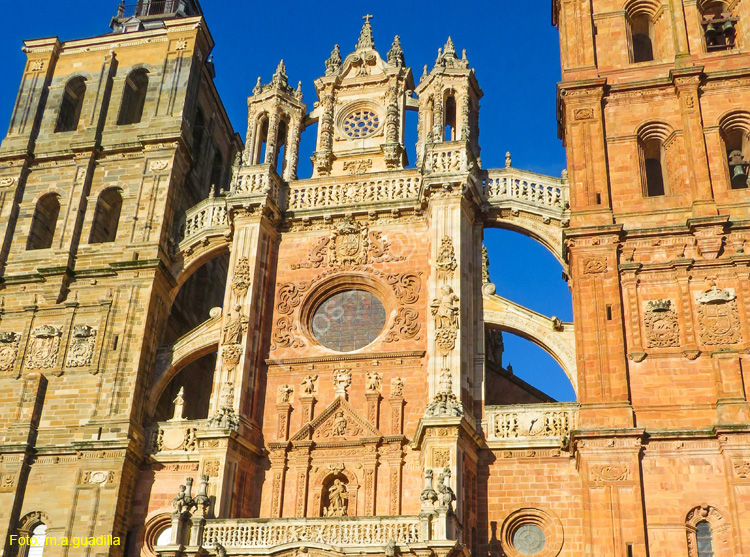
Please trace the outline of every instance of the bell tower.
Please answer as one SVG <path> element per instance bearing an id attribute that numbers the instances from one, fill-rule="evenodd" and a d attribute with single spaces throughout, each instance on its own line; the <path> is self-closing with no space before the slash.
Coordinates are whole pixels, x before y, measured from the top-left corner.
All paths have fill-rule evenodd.
<path id="1" fill-rule="evenodd" d="M 419 99 L 419 113 L 417 155 L 419 168 L 423 167 L 426 146 L 446 142 L 465 142 L 478 162 L 480 153 L 478 116 L 479 110 L 479 100 L 483 94 L 477 82 L 473 69 L 469 69 L 469 63 L 464 49 L 459 59 L 453 42 L 450 36 L 443 48 L 438 49 L 438 53 L 433 69 L 429 72 L 426 64 L 416 92 Z"/>
<path id="2" fill-rule="evenodd" d="M 404 56 L 399 37 L 395 38 L 385 61 L 375 48 L 370 20 L 372 16 L 367 14 L 355 50 L 342 61 L 339 46 L 335 46 L 326 64 L 325 75 L 314 82 L 319 99 L 311 116 L 319 122 L 316 152 L 313 157 L 314 177 L 403 169 L 408 162 L 404 146 L 404 121 L 409 93 L 414 87 L 411 71 L 404 63 Z"/>

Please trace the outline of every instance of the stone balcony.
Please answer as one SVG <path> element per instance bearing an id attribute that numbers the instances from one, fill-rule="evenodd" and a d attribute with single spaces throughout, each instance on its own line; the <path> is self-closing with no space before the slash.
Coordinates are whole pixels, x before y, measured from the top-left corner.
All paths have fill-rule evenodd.
<path id="1" fill-rule="evenodd" d="M 220 555 L 234 556 L 284 554 L 293 554 L 298 550 L 317 549 L 339 555 L 448 555 L 458 547 L 456 540 L 451 539 L 453 532 L 448 522 L 455 523 L 455 516 L 444 511 L 416 516 L 348 517 L 253 519 L 207 519 L 195 517 L 182 519 L 173 514 L 173 528 L 178 528 L 173 535 L 173 545 L 155 548 L 160 557 Z"/>
<path id="2" fill-rule="evenodd" d="M 487 443 L 490 448 L 517 448 L 560 447 L 570 435 L 570 431 L 577 428 L 579 407 L 578 403 L 551 403 L 520 405 L 494 406 L 486 406 L 485 428 Z"/>

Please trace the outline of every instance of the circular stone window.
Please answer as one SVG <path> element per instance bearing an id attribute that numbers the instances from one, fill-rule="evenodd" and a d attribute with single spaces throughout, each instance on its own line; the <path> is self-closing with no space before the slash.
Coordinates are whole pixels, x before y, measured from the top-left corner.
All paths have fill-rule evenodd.
<path id="1" fill-rule="evenodd" d="M 544 510 L 536 508 L 525 508 L 516 511 L 506 518 L 502 526 L 500 537 L 505 554 L 509 557 L 533 556 L 538 557 L 557 557 L 561 551 L 564 539 L 561 521 L 554 515 Z"/>
<path id="2" fill-rule="evenodd" d="M 523 524 L 514 531 L 512 537 L 513 545 L 518 552 L 523 555 L 537 555 L 544 548 L 545 542 L 545 535 L 542 529 L 535 524 Z"/>
<path id="3" fill-rule="evenodd" d="M 334 294 L 327 298 L 314 310 L 311 321 L 312 334 L 321 345 L 340 352 L 348 352 L 357 350 L 366 346 L 373 342 L 382 331 L 386 323 L 386 312 L 383 304 L 377 296 L 370 291 L 355 289 L 348 289 Z"/>
<path id="4" fill-rule="evenodd" d="M 351 112 L 345 117 L 341 123 L 341 127 L 346 135 L 353 139 L 365 138 L 370 136 L 376 132 L 379 127 L 380 123 L 379 117 L 375 111 L 369 108 L 360 108 Z"/>

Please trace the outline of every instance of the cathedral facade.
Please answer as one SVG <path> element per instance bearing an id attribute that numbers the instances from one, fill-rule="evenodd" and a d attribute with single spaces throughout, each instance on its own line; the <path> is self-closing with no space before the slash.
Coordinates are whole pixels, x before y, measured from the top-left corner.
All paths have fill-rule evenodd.
<path id="1" fill-rule="evenodd" d="M 259 78 L 249 98 L 245 141 L 233 130 L 213 81 L 212 38 L 197 0 L 142 0 L 132 7 L 120 6 L 107 35 L 63 42 L 53 38 L 26 41 L 27 60 L 7 135 L 0 146 L 0 552 L 7 557 L 120 556 L 158 557 L 323 555 L 715 557 L 750 556 L 750 322 L 750 211 L 750 15 L 746 1 L 553 0 L 553 23 L 560 31 L 562 79 L 558 86 L 558 120 L 569 168 L 558 178 L 513 168 L 483 168 L 479 140 L 480 85 L 466 55 L 449 40 L 416 80 L 396 35 L 384 56 L 376 48 L 369 14 L 353 51 L 334 46 L 309 107 L 280 62 L 270 81 Z M 498 295 L 489 277 L 484 228 L 508 228 L 537 240 L 560 261 L 573 296 L 573 323 L 544 316 Z M 503 366 L 502 331 L 530 338 L 553 356 L 571 381 L 578 401 L 558 403 Z M 418 113 L 417 159 L 410 164 L 404 142 L 407 110 Z M 300 153 L 300 134 L 315 123 L 315 153 Z M 312 178 L 297 177 L 299 156 L 312 156 Z"/>

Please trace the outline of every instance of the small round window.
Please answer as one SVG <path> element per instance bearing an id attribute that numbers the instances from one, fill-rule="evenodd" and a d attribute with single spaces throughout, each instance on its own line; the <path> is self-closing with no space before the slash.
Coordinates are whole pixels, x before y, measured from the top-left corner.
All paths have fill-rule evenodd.
<path id="1" fill-rule="evenodd" d="M 345 134 L 351 138 L 364 138 L 369 136 L 376 132 L 380 124 L 379 118 L 376 112 L 368 108 L 361 108 L 352 112 L 345 117 L 341 125 Z"/>
<path id="2" fill-rule="evenodd" d="M 314 311 L 311 324 L 312 333 L 316 340 L 325 347 L 341 352 L 347 352 L 357 350 L 364 347 L 373 342 L 382 331 L 386 323 L 386 313 L 383 305 L 379 298 L 369 291 L 351 289 L 336 293 L 325 300 Z"/>
<path id="3" fill-rule="evenodd" d="M 523 555 L 536 555 L 541 552 L 545 545 L 545 536 L 543 531 L 538 525 L 527 523 L 518 527 L 513 533 L 512 537 L 513 545 L 518 552 Z"/>

